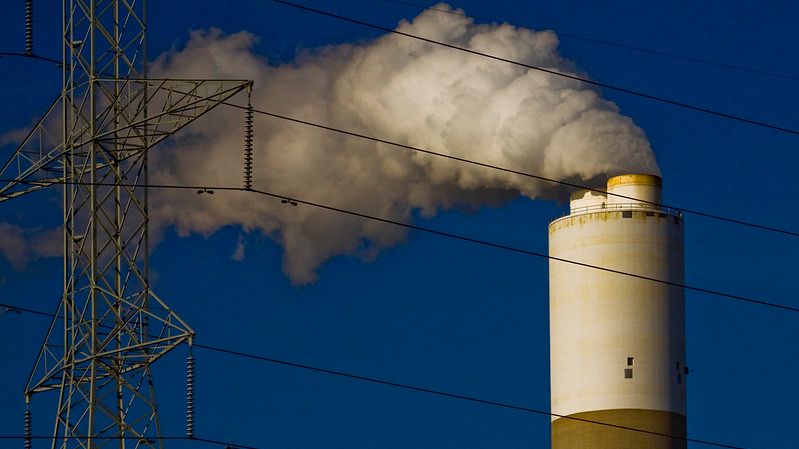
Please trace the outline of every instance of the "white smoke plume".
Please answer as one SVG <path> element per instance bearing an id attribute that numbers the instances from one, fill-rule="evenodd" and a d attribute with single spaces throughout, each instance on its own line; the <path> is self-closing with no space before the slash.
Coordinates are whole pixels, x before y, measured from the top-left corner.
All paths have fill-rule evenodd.
<path id="1" fill-rule="evenodd" d="M 594 89 L 583 83 L 392 34 L 359 44 L 330 46 L 302 52 L 291 64 L 273 65 L 251 51 L 257 37 L 244 31 L 230 35 L 212 30 L 193 32 L 185 48 L 162 55 L 154 65 L 154 76 L 255 79 L 253 103 L 257 108 L 470 159 L 554 178 L 586 181 L 624 172 L 659 173 L 645 133 Z M 499 204 L 520 194 L 532 198 L 551 195 L 553 187 L 531 179 L 469 165 L 256 115 L 255 183 L 257 188 L 401 221 L 410 221 L 415 210 L 428 217 L 445 208 Z M 248 194 L 219 192 L 215 195 L 187 195 L 183 192 L 157 191 L 152 205 L 153 222 L 162 229 L 174 225 L 182 236 L 194 232 L 208 235 L 229 224 L 270 235 L 285 248 L 284 270 L 298 285 L 315 281 L 318 266 L 340 253 L 372 258 L 382 249 L 403 241 L 403 229 L 300 205 L 296 207 Z M 158 184 L 242 185 L 243 111 L 229 109 L 205 118 L 182 134 L 171 149 L 155 152 L 154 177 Z M 397 26 L 399 30 L 529 64 L 579 75 L 571 62 L 559 56 L 557 35 L 549 31 L 538 32 L 505 24 L 476 24 L 468 17 L 429 10 Z M 453 10 L 441 3 L 434 8 Z"/>

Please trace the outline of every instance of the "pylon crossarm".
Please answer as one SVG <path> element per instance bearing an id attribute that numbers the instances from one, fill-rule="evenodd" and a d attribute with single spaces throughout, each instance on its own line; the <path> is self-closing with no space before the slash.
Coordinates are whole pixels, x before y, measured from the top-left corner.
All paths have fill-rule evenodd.
<path id="1" fill-rule="evenodd" d="M 129 98 L 107 106 L 100 116 L 111 116 L 120 103 L 133 104 L 135 99 L 142 99 L 132 120 L 115 127 L 107 127 L 93 136 L 87 134 L 88 120 L 82 117 L 86 98 L 81 98 L 81 104 L 73 107 L 73 111 L 79 111 L 70 130 L 72 135 L 83 136 L 81 140 L 73 141 L 70 150 L 77 154 L 82 154 L 81 148 L 97 142 L 103 151 L 97 152 L 101 160 L 95 160 L 94 169 L 101 172 L 113 165 L 141 155 L 145 149 L 154 146 L 232 97 L 246 89 L 251 82 L 247 80 L 202 80 L 164 79 L 138 81 L 144 88 L 133 91 Z M 54 185 L 62 184 L 66 181 L 63 176 L 45 176 L 49 173 L 63 173 L 62 159 L 65 153 L 63 144 L 57 143 L 53 113 L 63 97 L 59 96 L 44 116 L 28 134 L 0 171 L 0 178 L 14 179 L 0 187 L 0 202 Z M 77 172 L 85 172 L 91 168 L 90 159 L 86 156 Z M 124 80 L 98 79 L 96 83 L 115 81 L 119 82 Z M 145 93 L 149 90 L 154 90 L 150 96 Z M 136 199 L 136 195 L 128 195 L 128 198 Z M 158 109 L 157 113 L 144 113 Z M 129 183 L 121 182 L 122 187 Z"/>
<path id="2" fill-rule="evenodd" d="M 62 361 L 63 363 L 64 344 L 56 345 L 56 348 L 60 350 L 59 353 L 54 353 L 52 345 L 48 344 L 49 339 L 61 317 L 56 313 L 52 318 L 45 337 L 33 367 L 29 374 L 25 389 L 25 395 L 30 397 L 30 394 L 61 387 L 61 382 L 47 384 L 44 382 L 54 380 L 56 376 L 63 368 Z M 41 370 L 45 374 L 34 381 L 34 374 Z M 58 310 L 62 309 L 63 303 L 63 296 L 59 303 Z"/>
<path id="3" fill-rule="evenodd" d="M 0 201 L 7 200 L 51 185 L 62 178 L 58 176 L 53 176 L 54 172 L 61 175 L 63 168 L 59 160 L 64 154 L 59 118 L 60 110 L 57 106 L 61 103 L 62 95 L 58 95 L 44 114 L 22 140 L 0 169 L 0 178 L 14 180 L 0 185 Z M 29 181 L 36 181 L 35 185 L 28 184 Z"/>
<path id="4" fill-rule="evenodd" d="M 137 106 L 137 110 L 127 122 L 118 127 L 106 129 L 92 137 L 93 140 L 106 143 L 123 141 L 132 137 L 130 133 L 135 133 L 136 138 L 146 137 L 150 148 L 245 89 L 249 81 L 245 80 L 203 80 L 167 79 L 157 80 L 149 79 L 132 82 L 142 85 L 128 97 L 120 99 L 120 103 L 128 105 L 135 104 L 134 99 L 141 99 L 143 92 L 151 93 Z M 99 83 L 115 81 L 100 78 Z M 145 110 L 159 112 L 145 114 Z M 86 140 L 79 144 L 84 145 L 90 142 Z"/>
<path id="5" fill-rule="evenodd" d="M 169 316 L 175 319 L 186 332 L 192 335 L 195 334 L 194 330 L 182 319 L 167 306 L 165 302 L 163 302 L 159 296 L 154 293 L 155 292 L 150 291 L 150 297 L 156 301 L 161 308 L 169 312 Z"/>

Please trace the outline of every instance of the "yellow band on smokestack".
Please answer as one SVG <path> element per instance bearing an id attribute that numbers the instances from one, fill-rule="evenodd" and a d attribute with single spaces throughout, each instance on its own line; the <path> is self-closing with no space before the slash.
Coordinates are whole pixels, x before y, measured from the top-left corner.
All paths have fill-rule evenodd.
<path id="1" fill-rule="evenodd" d="M 654 187 L 662 188 L 662 178 L 656 175 L 648 174 L 625 174 L 612 177 L 607 181 L 608 190 L 617 186 L 628 185 L 656 186 Z"/>
<path id="2" fill-rule="evenodd" d="M 626 174 L 609 178 L 607 184 L 608 202 L 615 204 L 625 204 L 638 203 L 651 206 L 651 203 L 660 203 L 661 199 L 662 180 L 659 176 L 648 174 Z"/>

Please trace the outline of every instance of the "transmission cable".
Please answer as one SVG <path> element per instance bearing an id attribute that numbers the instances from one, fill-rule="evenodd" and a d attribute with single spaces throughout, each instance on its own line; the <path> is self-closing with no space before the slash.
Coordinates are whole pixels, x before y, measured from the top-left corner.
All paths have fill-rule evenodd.
<path id="1" fill-rule="evenodd" d="M 642 47 L 581 35 L 552 30 L 558 37 L 562 37 L 610 47 L 614 47 L 657 56 L 669 58 L 731 70 L 745 72 L 753 74 L 794 81 L 799 81 L 799 76 L 771 72 L 755 68 L 714 61 L 693 57 Z M 482 16 L 468 14 L 454 10 L 448 10 L 437 8 L 433 6 L 428 7 L 418 3 L 400 0 L 380 0 L 384 2 L 402 5 L 415 8 L 464 17 L 478 19 L 489 22 L 496 22 L 496 20 Z M 513 26 L 520 26 L 505 22 Z"/>
<path id="2" fill-rule="evenodd" d="M 19 181 L 25 184 L 46 187 L 56 185 L 101 186 L 109 187 L 122 186 L 138 188 L 193 190 L 199 194 L 220 191 L 242 192 L 260 195 L 281 200 L 281 203 L 296 206 L 300 204 L 405 228 L 419 231 L 439 236 L 514 253 L 551 260 L 629 277 L 725 298 L 779 309 L 792 312 L 799 312 L 799 307 L 792 306 L 725 292 L 651 277 L 559 257 L 514 246 L 499 243 L 390 219 L 299 198 L 294 196 L 258 189 L 249 189 L 241 187 L 201 185 L 193 185 L 118 183 L 88 182 L 55 180 L 53 181 Z M 0 179 L 0 183 L 9 181 Z"/>
<path id="3" fill-rule="evenodd" d="M 442 46 L 499 61 L 582 82 L 599 87 L 703 113 L 799 136 L 799 130 L 744 117 L 651 94 L 558 71 L 513 60 L 420 36 L 334 13 L 283 0 L 269 0 L 275 3 L 371 28 Z M 743 70 L 766 75 L 794 79 L 798 78 L 747 68 L 716 63 L 659 52 L 607 42 L 596 39 L 582 38 L 607 45 L 615 45 L 656 54 L 689 60 L 689 61 L 709 64 L 732 69 Z M 0 52 L 0 56 L 16 56 L 42 60 L 53 63 L 60 67 L 63 63 L 55 59 L 31 54 L 12 52 Z"/>
<path id="4" fill-rule="evenodd" d="M 646 204 L 660 208 L 677 210 L 684 213 L 770 232 L 774 232 L 799 238 L 799 232 L 739 219 L 669 204 L 651 201 L 617 193 L 611 193 L 604 189 L 543 176 L 534 173 L 517 170 L 448 154 L 364 134 L 289 116 L 225 101 L 218 101 L 219 104 L 243 110 L 248 113 L 255 113 L 316 128 L 387 145 L 409 151 L 417 152 L 507 173 L 569 187 L 591 191 L 606 195 Z M 22 182 L 17 180 L 0 180 L 0 182 Z M 178 91 L 179 93 L 191 96 L 195 94 Z"/>
<path id="5" fill-rule="evenodd" d="M 589 186 L 547 177 L 540 175 L 486 163 L 397 142 L 352 131 L 342 129 L 259 109 L 253 109 L 254 113 L 260 114 L 284 120 L 346 135 L 376 142 L 406 150 L 418 152 L 490 169 L 570 187 L 587 190 L 607 195 L 643 203 L 662 208 L 679 210 L 680 212 L 772 232 L 799 237 L 799 232 L 756 223 L 692 209 L 661 203 L 646 200 L 616 193 L 611 193 L 604 189 Z M 246 110 L 245 106 L 227 102 L 221 102 L 222 104 L 237 108 Z"/>
<path id="6" fill-rule="evenodd" d="M 616 193 L 611 193 L 604 189 L 547 177 L 540 175 L 477 161 L 389 140 L 314 122 L 254 108 L 249 104 L 245 106 L 225 101 L 218 101 L 219 104 L 243 110 L 248 114 L 255 113 L 349 136 L 372 141 L 410 151 L 422 153 L 490 169 L 530 178 L 574 188 L 582 189 L 646 204 L 660 208 L 678 210 L 682 213 L 687 213 L 693 215 L 757 229 L 784 234 L 795 237 L 799 237 L 799 232 L 775 227 L 701 211 L 647 200 Z M 191 96 L 196 96 L 196 94 L 178 91 L 179 93 Z"/>
<path id="7" fill-rule="evenodd" d="M 799 135 L 799 129 L 785 127 L 758 120 L 753 119 L 679 101 L 603 82 L 597 81 L 548 68 L 533 65 L 486 53 L 420 36 L 358 19 L 318 9 L 308 6 L 284 0 L 269 0 L 275 3 L 320 15 L 386 32 L 437 45 L 502 62 L 557 76 L 582 82 L 595 86 L 635 96 L 658 102 L 723 118 L 794 135 Z"/>
<path id="8" fill-rule="evenodd" d="M 225 101 L 218 101 L 219 104 L 243 110 L 248 114 L 256 113 L 267 116 L 349 136 L 384 144 L 402 149 L 431 155 L 494 170 L 575 188 L 587 190 L 607 195 L 630 200 L 661 208 L 679 210 L 680 212 L 734 224 L 796 237 L 799 237 L 799 232 L 775 227 L 701 211 L 647 200 L 616 193 L 611 193 L 604 189 L 551 178 L 540 175 L 477 161 L 389 140 L 314 122 L 254 108 L 251 104 L 245 106 Z M 178 91 L 179 93 L 191 96 L 196 96 L 196 94 Z"/>
<path id="9" fill-rule="evenodd" d="M 149 436 L 143 437 L 127 435 L 114 435 L 116 436 L 88 438 L 91 440 L 131 440 L 151 442 L 158 441 L 193 441 L 205 443 L 218 446 L 223 446 L 229 449 L 263 449 L 255 446 L 238 444 L 228 441 L 198 437 L 176 436 Z M 37 435 L 31 436 L 9 435 L 0 435 L 0 440 L 21 440 L 26 438 L 38 440 L 84 439 L 80 437 L 51 436 Z"/>
<path id="10" fill-rule="evenodd" d="M 219 347 L 194 343 L 199 348 L 240 357 L 252 359 L 332 375 L 413 391 L 466 401 L 528 413 L 566 419 L 580 422 L 653 435 L 689 442 L 734 449 L 744 449 L 743 447 L 694 438 L 685 437 L 638 428 L 618 425 L 594 420 L 559 414 L 549 411 L 479 398 L 456 393 L 448 392 L 391 381 L 305 364 Z"/>
<path id="11" fill-rule="evenodd" d="M 375 378 L 342 371 L 318 367 L 313 365 L 300 363 L 216 346 L 202 344 L 194 342 L 194 347 L 224 354 L 317 372 L 396 388 L 471 402 L 533 414 L 561 418 L 584 423 L 637 432 L 695 443 L 732 449 L 746 449 L 742 447 L 700 439 L 680 436 L 620 425 L 555 413 L 554 412 L 474 397 L 461 394 L 448 392 Z M 17 310 L 55 317 L 55 315 L 7 304 L 0 303 L 0 307 L 5 307 L 10 310 Z M 177 439 L 192 439 L 186 437 L 174 438 Z"/>
<path id="12" fill-rule="evenodd" d="M 48 62 L 55 64 L 59 67 L 63 66 L 62 62 L 53 58 L 32 54 L 16 52 L 0 52 L 0 57 L 5 56 L 20 57 L 43 61 Z"/>
<path id="13" fill-rule="evenodd" d="M 218 103 L 247 111 L 326 130 L 381 143 L 392 146 L 474 165 L 543 181 L 591 191 L 669 209 L 677 209 L 685 213 L 771 232 L 775 232 L 796 237 L 799 236 L 799 232 L 775 227 L 687 208 L 649 201 L 615 193 L 610 193 L 603 189 L 551 178 L 539 175 L 481 162 L 400 143 L 352 131 L 342 129 L 267 111 L 239 105 L 224 101 Z M 284 1 L 280 0 L 270 0 L 303 9 L 369 26 L 378 27 L 383 30 L 443 45 L 472 53 L 479 54 L 477 52 L 390 29 L 343 17 Z M 0 52 L 0 56 L 9 55 L 39 59 L 61 65 L 61 63 L 55 59 L 22 53 Z M 548 70 L 511 61 L 490 55 L 482 55 L 487 57 L 544 71 Z M 557 72 L 552 73 L 599 85 L 596 82 Z M 634 92 L 602 85 L 602 86 L 638 95 Z M 796 130 L 788 131 L 799 134 Z"/>

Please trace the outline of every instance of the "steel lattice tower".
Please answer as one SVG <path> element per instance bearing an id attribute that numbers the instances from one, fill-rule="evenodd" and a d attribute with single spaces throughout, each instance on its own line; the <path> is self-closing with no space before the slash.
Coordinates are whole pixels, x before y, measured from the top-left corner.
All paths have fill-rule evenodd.
<path id="1" fill-rule="evenodd" d="M 182 342 L 190 342 L 195 332 L 151 291 L 148 273 L 148 151 L 156 144 L 242 90 L 250 90 L 251 80 L 149 79 L 147 71 L 145 0 L 63 0 L 62 93 L 1 169 L 0 178 L 14 179 L 0 186 L 0 202 L 55 184 L 63 187 L 64 264 L 63 295 L 25 388 L 25 397 L 48 390 L 59 391 L 51 448 L 163 447 L 150 365 Z"/>

